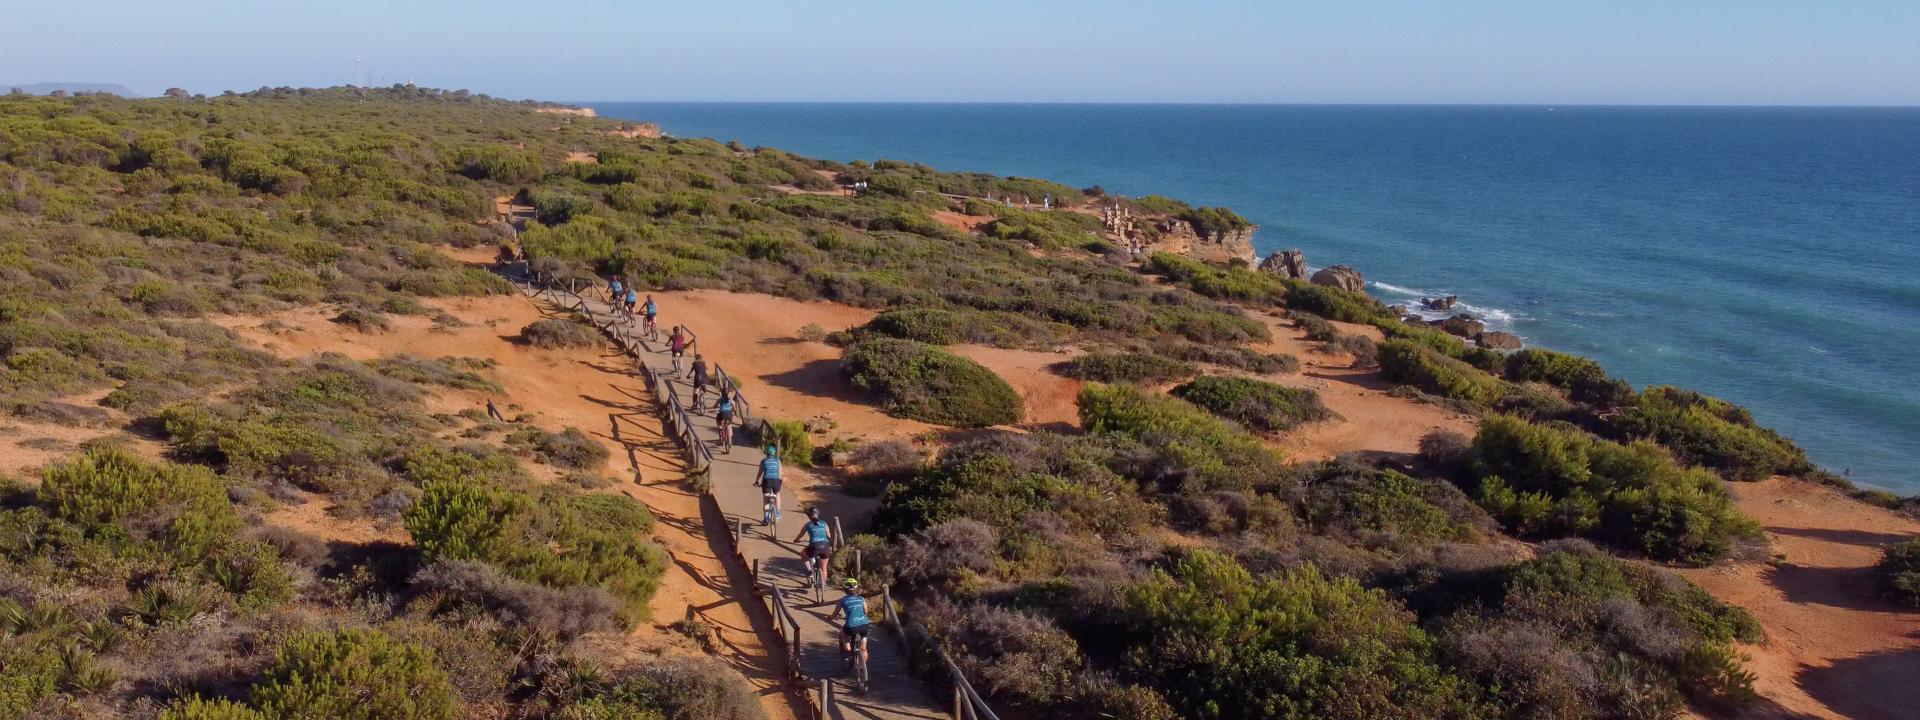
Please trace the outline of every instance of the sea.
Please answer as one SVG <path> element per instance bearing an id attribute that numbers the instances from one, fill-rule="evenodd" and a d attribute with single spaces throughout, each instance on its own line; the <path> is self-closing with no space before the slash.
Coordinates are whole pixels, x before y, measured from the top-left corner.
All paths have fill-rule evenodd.
<path id="1" fill-rule="evenodd" d="M 1819 464 L 1866 486 L 1920 494 L 1920 108 L 1712 108 L 1678 107 L 643 103 L 588 102 L 601 116 L 656 122 L 670 135 L 710 137 L 838 160 L 908 159 L 944 170 L 1036 177 L 1133 196 L 1162 194 L 1197 204 L 1228 206 L 1259 225 L 1254 244 L 1262 253 L 1299 247 L 1313 268 L 1343 263 L 1362 271 L 1370 293 L 1391 304 L 1456 294 L 1465 310 L 1533 345 L 1591 356 L 1634 385 L 1664 384 L 1700 390 L 1748 407 L 1759 421 L 1799 441 Z"/>

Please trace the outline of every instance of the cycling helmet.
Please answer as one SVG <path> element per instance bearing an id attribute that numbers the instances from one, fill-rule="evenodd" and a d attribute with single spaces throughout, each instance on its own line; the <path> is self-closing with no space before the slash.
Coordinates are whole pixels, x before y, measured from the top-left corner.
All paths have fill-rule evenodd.
<path id="1" fill-rule="evenodd" d="M 808 507 L 806 510 L 806 516 L 810 519 L 819 519 L 820 511 L 817 507 Z"/>
<path id="2" fill-rule="evenodd" d="M 843 580 L 841 584 L 844 589 L 849 592 L 857 590 L 859 586 L 859 581 L 854 578 L 850 577 Z"/>
<path id="3" fill-rule="evenodd" d="M 764 449 L 765 455 L 769 457 L 773 457 L 777 455 L 779 451 L 777 447 L 773 445 L 767 445 Z"/>

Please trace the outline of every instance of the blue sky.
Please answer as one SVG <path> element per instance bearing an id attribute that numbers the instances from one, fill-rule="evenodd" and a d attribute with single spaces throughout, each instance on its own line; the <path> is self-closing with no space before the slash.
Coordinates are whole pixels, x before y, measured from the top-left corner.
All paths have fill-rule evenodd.
<path id="1" fill-rule="evenodd" d="M 23 0 L 0 12 L 0 82 L 74 81 L 117 82 L 149 94 L 174 85 L 201 92 L 283 85 L 312 86 L 351 83 L 360 56 L 376 80 L 468 89 L 502 96 L 571 100 L 645 100 L 1380 103 L 1814 104 L 1920 105 L 1920 1 L 1611 0 L 1574 3 L 1533 0 L 1394 0 L 1331 2 L 1193 0 L 1188 2 L 808 0 L 730 2 L 345 0 L 116 2 Z"/>

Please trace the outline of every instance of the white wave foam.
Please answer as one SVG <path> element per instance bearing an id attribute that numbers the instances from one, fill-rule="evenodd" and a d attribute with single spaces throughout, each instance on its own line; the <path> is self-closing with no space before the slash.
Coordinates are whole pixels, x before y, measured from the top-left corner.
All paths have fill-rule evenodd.
<path id="1" fill-rule="evenodd" d="M 1434 294 L 1427 291 L 1395 285 L 1375 280 L 1367 282 L 1376 288 L 1387 292 L 1415 296 L 1423 296 L 1430 297 Z"/>

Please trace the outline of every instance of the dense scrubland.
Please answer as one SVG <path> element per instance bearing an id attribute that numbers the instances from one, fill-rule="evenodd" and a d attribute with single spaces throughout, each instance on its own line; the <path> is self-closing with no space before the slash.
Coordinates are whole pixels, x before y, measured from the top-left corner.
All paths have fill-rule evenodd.
<path id="1" fill-rule="evenodd" d="M 1190 224 L 1203 235 L 1245 226 L 1231 211 L 893 162 L 840 164 L 705 140 L 616 137 L 607 123 L 459 93 L 400 89 L 268 90 L 237 96 L 154 100 L 0 97 L 0 407 L 13 416 L 84 425 L 101 411 L 69 398 L 95 390 L 169 450 L 156 461 L 104 444 L 4 486 L 0 507 L 0 716 L 750 718 L 760 711 L 729 673 L 691 659 L 600 665 L 568 649 L 642 621 L 667 560 L 647 538 L 652 518 L 626 498 L 533 480 L 528 460 L 591 475 L 606 450 L 578 433 L 427 412 L 421 398 L 434 388 L 485 388 L 484 365 L 455 358 L 273 360 L 205 318 L 326 304 L 355 329 L 381 333 L 390 314 L 431 314 L 421 298 L 508 292 L 500 279 L 451 261 L 433 247 L 505 244 L 493 198 L 518 195 L 536 209 L 518 243 L 535 266 L 557 275 L 623 274 L 645 287 L 753 292 L 885 309 L 869 323 L 833 335 L 852 385 L 895 415 L 958 428 L 1018 424 L 1022 400 L 1002 378 L 943 345 L 1090 349 L 1057 371 L 1092 381 L 1079 396 L 1080 428 L 979 434 L 931 458 L 885 442 L 856 449 L 868 486 L 885 488 L 864 549 L 866 582 L 894 586 L 1009 718 L 1655 718 L 1749 701 L 1753 684 L 1736 644 L 1760 639 L 1756 622 L 1659 566 L 1712 563 L 1757 542 L 1757 527 L 1731 505 L 1724 481 L 1817 473 L 1797 448 L 1724 401 L 1673 388 L 1632 389 L 1587 359 L 1536 349 L 1504 355 L 1402 320 L 1366 295 L 1160 254 L 1135 272 L 1097 235 L 1098 221 L 1073 209 L 1100 198 Z M 1315 340 L 1415 397 L 1485 417 L 1476 436 L 1430 435 L 1418 457 L 1291 463 L 1268 438 L 1332 416 L 1312 391 L 1260 379 L 1298 371 L 1300 359 L 1252 348 L 1270 335 L 1255 312 L 1285 312 Z M 337 515 L 402 526 L 411 543 L 334 547 L 261 524 L 265 511 L 317 496 Z M 585 328 L 553 319 L 521 330 L 529 345 L 557 348 L 589 341 Z M 1887 559 L 1889 591 L 1915 596 L 1916 552 L 1909 546 Z M 946 196 L 1051 197 L 1066 209 L 1042 212 Z M 947 209 L 994 218 L 976 234 L 952 229 L 932 216 Z M 836 195 L 837 182 L 867 181 L 861 196 Z M 1377 328 L 1377 341 L 1334 322 Z"/>

